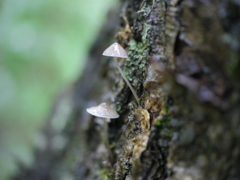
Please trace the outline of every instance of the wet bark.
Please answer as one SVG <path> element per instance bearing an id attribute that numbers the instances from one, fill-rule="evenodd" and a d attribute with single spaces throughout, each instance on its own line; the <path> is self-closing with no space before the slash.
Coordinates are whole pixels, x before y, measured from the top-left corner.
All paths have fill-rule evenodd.
<path id="1" fill-rule="evenodd" d="M 77 179 L 81 180 L 104 179 L 128 179 L 181 180 L 185 179 L 202 180 L 208 179 L 217 180 L 233 180 L 240 179 L 240 82 L 240 61 L 239 57 L 240 49 L 240 1 L 180 0 L 130 0 L 123 1 L 118 11 L 113 11 L 90 52 L 84 72 L 76 84 L 61 95 L 42 134 L 45 143 L 36 150 L 36 159 L 33 167 L 24 169 L 13 179 L 47 179 L 51 180 L 60 179 Z M 125 74 L 140 98 L 140 106 L 136 103 L 130 90 L 124 82 L 116 68 L 112 59 L 101 56 L 102 52 L 114 41 L 114 37 L 128 52 L 129 59 L 120 60 L 121 66 Z M 102 102 L 106 102 L 116 107 L 120 117 L 108 123 L 108 132 L 104 131 L 104 119 L 94 117 L 86 113 L 86 108 Z M 109 141 L 109 147 L 103 141 L 107 137 Z"/>

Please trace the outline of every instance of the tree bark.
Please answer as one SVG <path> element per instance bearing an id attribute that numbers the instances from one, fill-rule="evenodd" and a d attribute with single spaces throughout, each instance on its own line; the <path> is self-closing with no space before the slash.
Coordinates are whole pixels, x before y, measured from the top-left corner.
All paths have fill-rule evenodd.
<path id="1" fill-rule="evenodd" d="M 240 1 L 209 0 L 130 0 L 121 2 L 120 12 L 115 10 L 109 15 L 109 19 L 92 48 L 83 74 L 74 86 L 61 95 L 45 128 L 42 135 L 44 145 L 36 150 L 35 162 L 32 168 L 25 168 L 12 179 L 55 180 L 68 179 L 91 180 L 95 179 L 134 180 L 145 180 L 149 179 L 160 180 L 207 180 L 235 180 L 240 179 L 240 77 L 239 69 L 240 65 L 239 55 L 240 51 Z M 113 59 L 100 56 L 111 43 L 114 37 L 128 52 L 129 59 L 119 61 L 125 74 L 140 98 L 140 106 L 136 103 L 130 90 L 121 77 L 114 64 Z M 106 102 L 115 106 L 121 117 L 108 123 L 108 133 L 104 131 L 104 121 L 86 113 L 86 108 L 102 102 Z M 103 143 L 107 135 L 109 146 Z"/>

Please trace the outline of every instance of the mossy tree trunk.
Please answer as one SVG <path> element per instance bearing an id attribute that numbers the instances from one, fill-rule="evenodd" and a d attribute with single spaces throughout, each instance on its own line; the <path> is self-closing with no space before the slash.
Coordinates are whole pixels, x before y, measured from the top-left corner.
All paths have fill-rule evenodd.
<path id="1" fill-rule="evenodd" d="M 240 3 L 236 0 L 225 1 L 209 0 L 131 0 L 121 2 L 120 12 L 114 11 L 110 14 L 108 22 L 96 41 L 90 53 L 83 75 L 73 88 L 68 89 L 58 101 L 43 133 L 45 145 L 36 150 L 36 158 L 34 166 L 30 168 L 25 168 L 13 179 L 47 179 L 51 180 L 62 179 L 77 179 L 81 180 L 106 179 L 124 179 L 143 180 L 148 179 L 161 180 L 165 179 L 172 180 L 194 179 L 201 180 L 233 180 L 240 179 L 240 57 Z M 114 41 L 114 37 L 128 52 L 129 59 L 120 61 L 123 70 L 140 98 L 140 106 L 136 103 L 130 90 L 121 77 L 111 58 L 101 57 L 102 52 Z M 108 132 L 105 133 L 103 120 L 92 116 L 86 113 L 85 108 L 105 102 L 115 106 L 121 117 L 111 121 L 108 125 Z M 110 146 L 103 142 L 107 135 Z"/>

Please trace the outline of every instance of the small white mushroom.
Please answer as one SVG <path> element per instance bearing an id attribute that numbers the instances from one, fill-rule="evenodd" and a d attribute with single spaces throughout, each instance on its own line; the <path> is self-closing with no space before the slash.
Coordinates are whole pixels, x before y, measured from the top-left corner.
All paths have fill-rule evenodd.
<path id="1" fill-rule="evenodd" d="M 110 119 L 115 119 L 119 117 L 119 115 L 116 110 L 116 109 L 111 107 L 109 104 L 105 103 L 102 103 L 97 106 L 91 107 L 86 109 L 86 110 L 88 113 L 97 117 L 106 118 L 106 120 L 104 120 L 104 125 L 105 137 L 105 141 L 107 148 L 109 147 L 108 134 L 108 126 L 107 122 L 110 122 Z M 111 156 L 111 154 L 109 151 L 109 155 Z"/>
<path id="2" fill-rule="evenodd" d="M 108 119 L 107 121 L 109 121 L 109 119 L 114 119 L 119 117 L 119 115 L 114 108 L 112 108 L 109 104 L 105 103 L 102 103 L 97 106 L 91 107 L 86 109 L 86 110 L 89 114 L 94 115 L 94 116 Z"/>
<path id="3" fill-rule="evenodd" d="M 107 56 L 114 57 L 115 62 L 118 69 L 122 77 L 125 81 L 132 92 L 138 104 L 139 104 L 139 99 L 137 95 L 132 86 L 128 80 L 125 76 L 118 63 L 117 58 L 117 57 L 122 58 L 128 58 L 126 51 L 123 49 L 121 45 L 117 43 L 114 43 L 104 51 L 102 55 Z"/>

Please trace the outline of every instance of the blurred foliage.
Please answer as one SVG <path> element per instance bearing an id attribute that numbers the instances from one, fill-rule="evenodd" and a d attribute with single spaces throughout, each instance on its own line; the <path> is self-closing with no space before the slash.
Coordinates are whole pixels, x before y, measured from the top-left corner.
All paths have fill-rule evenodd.
<path id="1" fill-rule="evenodd" d="M 51 109 L 54 99 L 61 89 L 75 80 L 81 73 L 84 63 L 84 59 L 91 44 L 96 36 L 107 13 L 114 0 L 77 0 L 73 1 L 59 0 L 2 0 L 0 3 L 0 105 L 0 179 L 3 180 L 13 173 L 17 171 L 17 163 L 22 163 L 26 165 L 30 165 L 33 159 L 32 148 L 34 138 L 46 119 Z"/>

